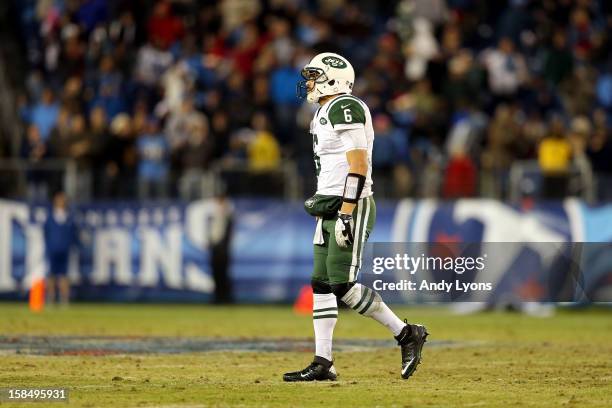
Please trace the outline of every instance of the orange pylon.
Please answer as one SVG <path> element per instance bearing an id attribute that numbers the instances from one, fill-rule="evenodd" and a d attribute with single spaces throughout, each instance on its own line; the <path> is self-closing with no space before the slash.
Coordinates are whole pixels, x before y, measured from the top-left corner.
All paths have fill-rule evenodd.
<path id="1" fill-rule="evenodd" d="M 35 312 L 39 312 L 44 309 L 45 297 L 45 280 L 42 278 L 34 281 L 30 290 L 29 299 L 29 307 L 31 311 Z"/>
<path id="2" fill-rule="evenodd" d="M 311 315 L 313 310 L 313 293 L 311 285 L 304 285 L 300 290 L 295 302 L 293 309 L 296 314 Z"/>

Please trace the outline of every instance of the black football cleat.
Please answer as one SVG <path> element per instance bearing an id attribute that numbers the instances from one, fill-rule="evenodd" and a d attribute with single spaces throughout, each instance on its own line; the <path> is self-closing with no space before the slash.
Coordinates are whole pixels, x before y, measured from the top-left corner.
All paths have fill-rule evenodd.
<path id="1" fill-rule="evenodd" d="M 315 355 L 314 361 L 306 368 L 300 371 L 285 373 L 282 378 L 286 382 L 315 381 L 324 381 L 329 380 L 334 382 L 337 378 L 337 374 L 332 362 L 324 358 Z"/>
<path id="2" fill-rule="evenodd" d="M 394 338 L 398 341 L 398 345 L 401 347 L 402 365 L 401 376 L 403 379 L 407 379 L 415 372 L 418 365 L 421 361 L 421 355 L 422 349 L 428 335 L 426 327 L 422 325 L 414 324 L 415 325 L 407 324 L 406 325 L 400 334 Z"/>

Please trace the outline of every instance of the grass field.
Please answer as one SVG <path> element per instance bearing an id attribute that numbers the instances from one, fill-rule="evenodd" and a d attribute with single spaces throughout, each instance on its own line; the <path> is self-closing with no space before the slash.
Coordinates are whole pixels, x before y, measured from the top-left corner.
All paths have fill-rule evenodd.
<path id="1" fill-rule="evenodd" d="M 322 383 L 286 384 L 281 381 L 282 372 L 305 367 L 312 358 L 312 351 L 280 352 L 251 352 L 219 351 L 174 354 L 44 355 L 19 354 L 6 349 L 0 356 L 0 387 L 29 386 L 61 386 L 70 388 L 70 406 L 97 407 L 146 407 L 150 406 L 363 407 L 608 407 L 612 406 L 612 313 L 608 310 L 559 311 L 555 317 L 543 319 L 505 313 L 485 313 L 468 316 L 455 316 L 441 308 L 397 308 L 399 314 L 428 326 L 432 343 L 424 349 L 424 361 L 410 381 L 399 379 L 399 350 L 391 347 L 358 352 L 348 351 L 334 353 L 340 381 Z M 224 307 L 157 305 L 74 305 L 67 309 L 51 309 L 33 316 L 23 304 L 0 303 L 0 335 L 4 337 L 69 335 L 90 336 L 159 336 L 245 338 L 307 338 L 312 336 L 312 323 L 310 317 L 294 315 L 289 307 Z M 336 330 L 335 339 L 388 339 L 388 333 L 374 322 L 343 309 Z M 1 406 L 43 406 L 39 403 L 9 404 L 0 402 Z M 444 340 L 454 344 L 435 344 Z"/>

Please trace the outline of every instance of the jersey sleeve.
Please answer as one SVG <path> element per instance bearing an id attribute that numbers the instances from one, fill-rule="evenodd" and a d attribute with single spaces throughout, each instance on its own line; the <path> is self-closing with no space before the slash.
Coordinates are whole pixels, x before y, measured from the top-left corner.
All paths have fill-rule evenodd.
<path id="1" fill-rule="evenodd" d="M 365 124 L 365 119 L 366 117 L 364 109 L 358 101 L 354 99 L 347 98 L 345 99 L 341 99 L 337 101 L 333 101 L 328 114 L 329 120 L 334 130 L 343 130 L 364 128 Z"/>
<path id="2" fill-rule="evenodd" d="M 347 129 L 339 132 L 340 139 L 342 142 L 345 151 L 360 149 L 368 149 L 366 134 L 364 129 Z"/>

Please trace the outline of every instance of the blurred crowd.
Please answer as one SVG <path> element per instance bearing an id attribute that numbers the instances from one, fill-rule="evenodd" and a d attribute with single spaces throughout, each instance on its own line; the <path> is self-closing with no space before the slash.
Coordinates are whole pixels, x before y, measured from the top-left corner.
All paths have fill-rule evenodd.
<path id="1" fill-rule="evenodd" d="M 73 158 L 93 197 L 160 198 L 179 195 L 189 199 L 204 194 L 202 181 L 213 166 L 242 168 L 253 174 L 273 171 L 286 161 L 296 163 L 307 196 L 314 190 L 314 170 L 308 125 L 314 108 L 295 97 L 295 84 L 300 78 L 300 70 L 316 52 L 336 51 L 349 59 L 357 70 L 354 92 L 371 108 L 376 135 L 373 161 L 375 190 L 386 197 L 439 196 L 446 198 L 481 196 L 507 198 L 511 166 L 518 161 L 534 160 L 542 176 L 538 194 L 554 199 L 573 193 L 569 175 L 573 168 L 590 169 L 595 175 L 600 199 L 610 199 L 612 186 L 612 141 L 609 130 L 612 117 L 612 3 L 604 0 L 400 0 L 383 2 L 332 0 L 232 0 L 210 1 L 182 0 L 27 0 L 14 2 L 28 70 L 22 97 L 17 101 L 24 126 L 20 155 L 33 162 L 47 158 Z M 47 178 L 31 175 L 31 185 L 48 183 Z"/>

